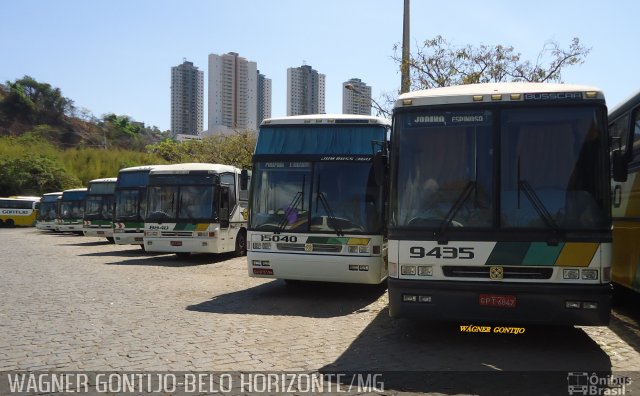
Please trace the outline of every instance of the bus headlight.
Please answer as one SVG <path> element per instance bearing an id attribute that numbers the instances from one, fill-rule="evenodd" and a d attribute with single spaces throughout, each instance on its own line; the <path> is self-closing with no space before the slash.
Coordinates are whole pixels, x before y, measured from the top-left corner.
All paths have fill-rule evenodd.
<path id="1" fill-rule="evenodd" d="M 579 270 L 577 269 L 563 269 L 563 279 L 579 279 Z"/>
<path id="2" fill-rule="evenodd" d="M 598 278 L 598 270 L 596 269 L 582 269 L 581 272 L 581 276 L 583 280 L 597 280 Z"/>
<path id="3" fill-rule="evenodd" d="M 401 268 L 401 274 L 404 275 L 416 275 L 416 266 L 412 265 L 402 265 Z"/>
<path id="4" fill-rule="evenodd" d="M 431 266 L 418 266 L 418 275 L 421 276 L 432 276 L 433 274 L 433 267 Z"/>

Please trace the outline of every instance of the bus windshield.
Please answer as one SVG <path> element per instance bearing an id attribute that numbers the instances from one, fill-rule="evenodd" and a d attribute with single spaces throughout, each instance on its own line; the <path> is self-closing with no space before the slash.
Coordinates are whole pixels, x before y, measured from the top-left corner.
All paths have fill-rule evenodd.
<path id="1" fill-rule="evenodd" d="M 83 217 L 84 207 L 84 201 L 61 201 L 60 206 L 60 217 L 63 219 L 80 219 Z"/>
<path id="2" fill-rule="evenodd" d="M 113 205 L 114 199 L 113 195 L 87 195 L 84 215 L 85 219 L 92 220 L 111 220 L 113 215 Z"/>
<path id="3" fill-rule="evenodd" d="M 606 228 L 609 218 L 607 190 L 608 172 L 606 168 L 608 148 L 596 107 L 561 107 L 510 108 L 501 110 L 499 116 L 491 111 L 454 110 L 403 114 L 398 117 L 400 123 L 397 144 L 397 195 L 393 203 L 392 224 L 399 227 L 418 228 L 454 229 L 459 227 L 512 229 L 599 230 Z M 500 137 L 497 142 L 493 135 L 497 129 Z"/>
<path id="4" fill-rule="evenodd" d="M 374 233 L 382 230 L 382 203 L 380 187 L 375 184 L 372 168 L 372 162 L 320 162 L 316 163 L 302 162 L 269 162 L 259 163 L 256 169 L 251 222 L 251 227 L 257 230 L 278 231 L 356 233 Z"/>
<path id="5" fill-rule="evenodd" d="M 214 189 L 213 185 L 168 185 L 164 186 L 149 186 L 149 200 L 146 220 L 151 221 L 158 221 L 179 220 L 183 221 L 200 220 L 207 220 L 215 218 L 213 197 Z"/>
<path id="6" fill-rule="evenodd" d="M 116 207 L 115 220 L 141 220 L 145 210 L 144 189 L 126 189 L 124 190 L 118 190 L 115 195 Z"/>
<path id="7" fill-rule="evenodd" d="M 55 220 L 56 216 L 56 210 L 57 202 L 53 201 L 55 202 L 42 202 L 40 205 L 40 209 L 38 215 L 38 220 Z"/>

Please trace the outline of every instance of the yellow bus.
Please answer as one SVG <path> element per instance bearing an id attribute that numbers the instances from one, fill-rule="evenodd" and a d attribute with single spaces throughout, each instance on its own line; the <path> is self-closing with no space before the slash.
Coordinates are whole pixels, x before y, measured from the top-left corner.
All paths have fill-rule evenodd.
<path id="1" fill-rule="evenodd" d="M 0 227 L 30 226 L 34 226 L 36 221 L 39 197 L 12 197 L 10 198 L 0 198 Z"/>
<path id="2" fill-rule="evenodd" d="M 640 166 L 640 91 L 630 98 L 611 110 L 609 114 L 609 128 L 612 139 L 614 166 L 612 188 L 613 246 L 612 281 L 616 284 L 635 291 L 640 292 L 640 237 L 640 178 L 639 174 Z"/>

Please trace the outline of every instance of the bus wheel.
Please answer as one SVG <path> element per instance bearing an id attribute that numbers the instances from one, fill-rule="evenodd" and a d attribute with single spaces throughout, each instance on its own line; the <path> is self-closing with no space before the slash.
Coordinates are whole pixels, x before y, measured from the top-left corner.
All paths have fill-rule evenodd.
<path id="1" fill-rule="evenodd" d="M 5 226 L 8 227 L 14 227 L 15 225 L 14 220 L 12 219 L 7 219 L 5 222 Z"/>
<path id="2" fill-rule="evenodd" d="M 246 231 L 242 230 L 241 230 L 236 237 L 235 252 L 237 256 L 245 256 L 247 253 Z"/>
<path id="3" fill-rule="evenodd" d="M 140 244 L 140 246 L 143 252 L 146 252 L 146 249 L 144 244 Z"/>
<path id="4" fill-rule="evenodd" d="M 115 240 L 114 237 L 106 237 L 106 238 L 111 244 L 115 244 Z"/>

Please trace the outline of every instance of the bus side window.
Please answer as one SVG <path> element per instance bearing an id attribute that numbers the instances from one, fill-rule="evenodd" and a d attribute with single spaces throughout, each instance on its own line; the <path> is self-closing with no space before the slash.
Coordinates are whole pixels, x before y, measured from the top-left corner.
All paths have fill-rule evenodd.
<path id="1" fill-rule="evenodd" d="M 234 174 L 227 173 L 221 175 L 220 178 L 221 183 L 228 185 L 229 189 L 229 200 L 228 207 L 231 214 L 236 206 L 236 178 Z"/>
<path id="2" fill-rule="evenodd" d="M 631 133 L 633 133 L 633 157 L 632 162 L 638 164 L 636 163 L 640 163 L 640 108 L 637 108 L 633 111 L 632 116 Z"/>

